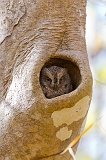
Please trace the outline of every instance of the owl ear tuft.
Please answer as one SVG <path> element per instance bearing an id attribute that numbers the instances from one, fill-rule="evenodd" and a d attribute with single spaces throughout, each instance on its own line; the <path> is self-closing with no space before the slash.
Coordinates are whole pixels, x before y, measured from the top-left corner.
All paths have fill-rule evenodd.
<path id="1" fill-rule="evenodd" d="M 60 71 L 58 73 L 58 79 L 61 79 L 62 76 L 67 74 L 67 70 L 68 69 L 64 68 L 61 67 Z"/>

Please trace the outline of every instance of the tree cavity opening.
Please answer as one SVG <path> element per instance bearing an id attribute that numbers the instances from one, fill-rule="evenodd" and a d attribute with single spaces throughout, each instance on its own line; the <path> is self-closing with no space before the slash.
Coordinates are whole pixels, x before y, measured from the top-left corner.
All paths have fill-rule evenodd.
<path id="1" fill-rule="evenodd" d="M 69 60 L 65 60 L 60 58 L 51 58 L 50 60 L 45 63 L 41 70 L 40 75 L 40 84 L 43 92 L 45 96 L 45 97 L 50 99 L 55 97 L 60 96 L 64 94 L 67 94 L 73 91 L 80 85 L 81 81 L 81 76 L 80 71 L 77 65 L 73 62 Z M 70 82 L 69 80 L 70 77 Z M 68 73 L 65 73 L 66 72 Z"/>

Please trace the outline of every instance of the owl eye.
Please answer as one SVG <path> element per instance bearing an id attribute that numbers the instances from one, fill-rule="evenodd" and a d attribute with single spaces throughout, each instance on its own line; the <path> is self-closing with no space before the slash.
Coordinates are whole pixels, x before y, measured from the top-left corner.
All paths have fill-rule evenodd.
<path id="1" fill-rule="evenodd" d="M 51 84 L 52 80 L 48 77 L 46 75 L 45 79 L 46 77 L 46 81 L 50 82 Z"/>
<path id="2" fill-rule="evenodd" d="M 65 84 L 65 88 L 69 87 L 68 86 L 68 84 Z"/>
<path id="3" fill-rule="evenodd" d="M 60 85 L 64 79 L 65 81 L 65 76 L 62 76 L 59 81 Z"/>

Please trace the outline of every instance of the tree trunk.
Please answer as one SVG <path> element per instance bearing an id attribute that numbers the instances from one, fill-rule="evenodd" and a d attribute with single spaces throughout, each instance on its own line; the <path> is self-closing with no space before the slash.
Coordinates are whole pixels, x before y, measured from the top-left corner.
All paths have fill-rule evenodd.
<path id="1" fill-rule="evenodd" d="M 81 132 L 82 126 L 88 110 L 91 97 L 92 83 L 92 78 L 89 66 L 87 54 L 86 50 L 85 35 L 86 5 L 86 0 L 10 0 L 1 0 L 0 5 L 0 61 L 1 59 L 0 68 L 0 142 L 0 160 L 67 160 L 71 160 L 71 155 L 67 152 L 63 155 L 61 154 L 73 139 Z M 55 98 L 47 98 L 42 90 L 40 81 L 41 77 L 41 69 L 49 65 L 51 65 L 66 67 L 71 78 L 72 82 L 73 90 L 69 93 L 54 97 Z M 77 146 L 73 148 L 75 152 Z"/>

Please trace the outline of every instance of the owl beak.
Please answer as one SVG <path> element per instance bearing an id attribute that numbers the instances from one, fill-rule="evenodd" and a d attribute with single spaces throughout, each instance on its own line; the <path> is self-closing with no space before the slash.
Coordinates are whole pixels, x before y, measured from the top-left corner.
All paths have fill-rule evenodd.
<path id="1" fill-rule="evenodd" d="M 57 84 L 54 84 L 54 89 L 57 90 Z"/>
<path id="2" fill-rule="evenodd" d="M 55 90 L 57 90 L 58 86 L 58 82 L 56 78 L 55 78 L 53 82 L 52 80 L 51 87 Z"/>
<path id="3" fill-rule="evenodd" d="M 54 78 L 54 84 L 57 84 L 57 78 Z"/>
<path id="4" fill-rule="evenodd" d="M 55 91 L 57 88 L 57 84 L 52 83 L 51 86 Z"/>
<path id="5" fill-rule="evenodd" d="M 51 89 L 52 88 L 55 90 L 57 90 L 58 85 L 56 83 L 52 83 L 51 85 Z"/>

